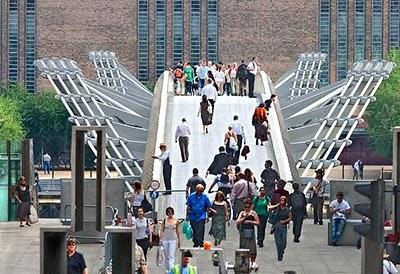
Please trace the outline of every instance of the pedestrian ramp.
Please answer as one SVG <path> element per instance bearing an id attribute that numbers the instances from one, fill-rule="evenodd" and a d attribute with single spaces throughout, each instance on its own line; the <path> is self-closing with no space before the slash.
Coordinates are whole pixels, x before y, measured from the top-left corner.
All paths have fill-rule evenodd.
<path id="1" fill-rule="evenodd" d="M 271 138 L 264 146 L 256 145 L 254 136 L 255 132 L 251 122 L 253 113 L 255 109 L 265 96 L 269 97 L 262 88 L 262 79 L 258 79 L 258 98 L 252 98 L 236 96 L 219 96 L 216 101 L 213 122 L 209 127 L 209 134 L 203 134 L 202 121 L 197 115 L 199 111 L 201 96 L 174 96 L 173 89 L 167 91 L 161 96 L 169 98 L 163 103 L 167 104 L 165 111 L 161 106 L 161 115 L 165 115 L 163 119 L 159 119 L 159 126 L 163 133 L 158 135 L 153 154 L 159 154 L 158 144 L 166 143 L 170 151 L 170 161 L 172 165 L 172 195 L 160 195 L 156 202 L 156 209 L 163 217 L 166 207 L 171 206 L 175 209 L 175 215 L 179 218 L 185 218 L 185 190 L 187 181 L 192 175 L 192 168 L 198 168 L 200 176 L 205 179 L 207 186 L 206 192 L 216 176 L 210 175 L 205 178 L 206 172 L 214 157 L 218 152 L 218 148 L 224 145 L 224 134 L 228 131 L 228 126 L 233 120 L 233 115 L 238 115 L 239 119 L 244 125 L 246 143 L 250 149 L 247 160 L 240 156 L 239 165 L 242 169 L 251 168 L 260 186 L 260 175 L 264 167 L 264 162 L 268 159 L 272 160 L 274 167 L 279 170 L 283 178 L 289 180 L 293 179 L 280 164 L 281 159 L 287 152 L 276 153 L 274 149 L 274 139 L 283 140 L 280 136 L 280 129 L 275 127 L 280 124 L 276 121 L 271 123 Z M 182 118 L 186 118 L 188 124 L 191 129 L 191 134 L 189 142 L 189 158 L 188 162 L 182 162 L 180 154 L 179 144 L 175 142 L 175 129 L 181 122 Z M 153 179 L 162 181 L 162 169 L 158 160 L 154 160 Z M 159 81 L 172 79 L 165 73 Z M 278 119 L 276 115 L 271 112 L 270 119 Z M 284 148 L 283 142 L 281 146 L 275 145 L 275 147 Z M 164 85 L 165 89 L 172 85 Z M 161 190 L 165 184 L 161 183 Z"/>

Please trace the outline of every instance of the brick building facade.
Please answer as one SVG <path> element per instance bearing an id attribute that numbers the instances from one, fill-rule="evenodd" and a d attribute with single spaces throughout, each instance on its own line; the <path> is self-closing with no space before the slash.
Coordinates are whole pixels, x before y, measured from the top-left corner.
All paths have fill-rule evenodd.
<path id="1" fill-rule="evenodd" d="M 328 82 L 344 77 L 347 69 L 355 61 L 364 59 L 381 58 L 392 48 L 399 48 L 400 9 L 398 0 L 244 0 L 129 0 L 111 1 L 89 0 L 82 1 L 38 0 L 1 0 L 0 10 L 1 20 L 1 40 L 0 44 L 1 58 L 0 75 L 2 80 L 19 81 L 33 90 L 46 87 L 45 81 L 35 81 L 35 73 L 32 69 L 32 60 L 39 58 L 56 56 L 69 58 L 76 61 L 86 75 L 94 78 L 94 70 L 87 56 L 89 51 L 103 49 L 114 51 L 121 62 L 141 80 L 154 80 L 164 68 L 172 66 L 175 61 L 180 59 L 198 62 L 197 57 L 225 62 L 248 60 L 253 56 L 258 56 L 263 69 L 275 80 L 292 67 L 300 53 L 311 51 L 321 51 L 329 54 L 327 71 L 323 76 L 323 81 Z"/>

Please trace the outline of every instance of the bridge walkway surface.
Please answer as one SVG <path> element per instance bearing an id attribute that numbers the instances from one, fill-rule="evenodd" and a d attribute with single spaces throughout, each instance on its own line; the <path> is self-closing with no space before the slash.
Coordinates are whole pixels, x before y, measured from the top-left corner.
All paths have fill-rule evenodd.
<path id="1" fill-rule="evenodd" d="M 192 177 L 192 168 L 199 168 L 199 175 L 206 180 L 207 187 L 207 191 L 216 176 L 210 174 L 207 179 L 204 178 L 207 169 L 218 152 L 218 147 L 223 146 L 224 136 L 228 129 L 228 125 L 233 121 L 233 115 L 238 115 L 240 121 L 244 124 L 246 141 L 250 149 L 247 160 L 243 157 L 240 157 L 239 165 L 242 169 L 249 168 L 253 171 L 259 183 L 260 181 L 259 177 L 264 167 L 264 163 L 266 159 L 271 159 L 276 167 L 274 154 L 272 148 L 271 142 L 266 142 L 263 147 L 255 144 L 254 132 L 254 128 L 251 123 L 253 112 L 257 105 L 257 100 L 252 98 L 227 96 L 219 96 L 215 105 L 215 112 L 212 125 L 209 125 L 209 134 L 203 134 L 201 117 L 197 117 L 200 101 L 200 96 L 175 96 L 171 98 L 166 119 L 166 128 L 165 141 L 168 145 L 171 153 L 170 159 L 172 166 L 172 190 L 185 190 L 188 178 Z M 180 154 L 179 146 L 174 139 L 176 127 L 181 123 L 182 118 L 186 118 L 187 122 L 192 132 L 189 143 L 189 160 L 183 163 Z M 166 206 L 173 206 L 177 217 L 184 218 L 185 214 L 185 192 L 178 192 L 168 196 L 160 197 L 158 210 L 163 216 Z"/>

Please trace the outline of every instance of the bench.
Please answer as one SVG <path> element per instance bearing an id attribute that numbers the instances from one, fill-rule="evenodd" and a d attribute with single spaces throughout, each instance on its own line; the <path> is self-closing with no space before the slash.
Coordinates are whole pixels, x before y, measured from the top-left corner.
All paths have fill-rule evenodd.
<path id="1" fill-rule="evenodd" d="M 354 230 L 354 226 L 362 223 L 361 220 L 357 219 L 347 219 L 345 225 L 344 230 L 341 237 L 337 243 L 338 245 L 347 246 L 356 246 L 358 241 L 361 236 L 357 233 Z M 328 245 L 332 245 L 332 222 L 330 219 L 328 222 Z"/>

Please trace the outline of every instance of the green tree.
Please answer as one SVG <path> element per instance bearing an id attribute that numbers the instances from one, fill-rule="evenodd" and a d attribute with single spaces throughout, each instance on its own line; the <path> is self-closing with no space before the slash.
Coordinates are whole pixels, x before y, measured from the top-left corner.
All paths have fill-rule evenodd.
<path id="1" fill-rule="evenodd" d="M 375 152 L 380 155 L 388 158 L 392 158 L 392 128 L 400 125 L 400 50 L 393 50 L 389 52 L 387 59 L 395 63 L 396 65 L 392 72 L 387 80 L 383 81 L 376 94 L 376 101 L 370 105 L 367 112 L 368 126 L 367 130 L 370 140 L 370 142 Z"/>
<path id="2" fill-rule="evenodd" d="M 0 141 L 18 141 L 24 139 L 25 133 L 22 122 L 21 116 L 19 112 L 18 105 L 12 100 L 8 98 L 0 96 Z"/>

